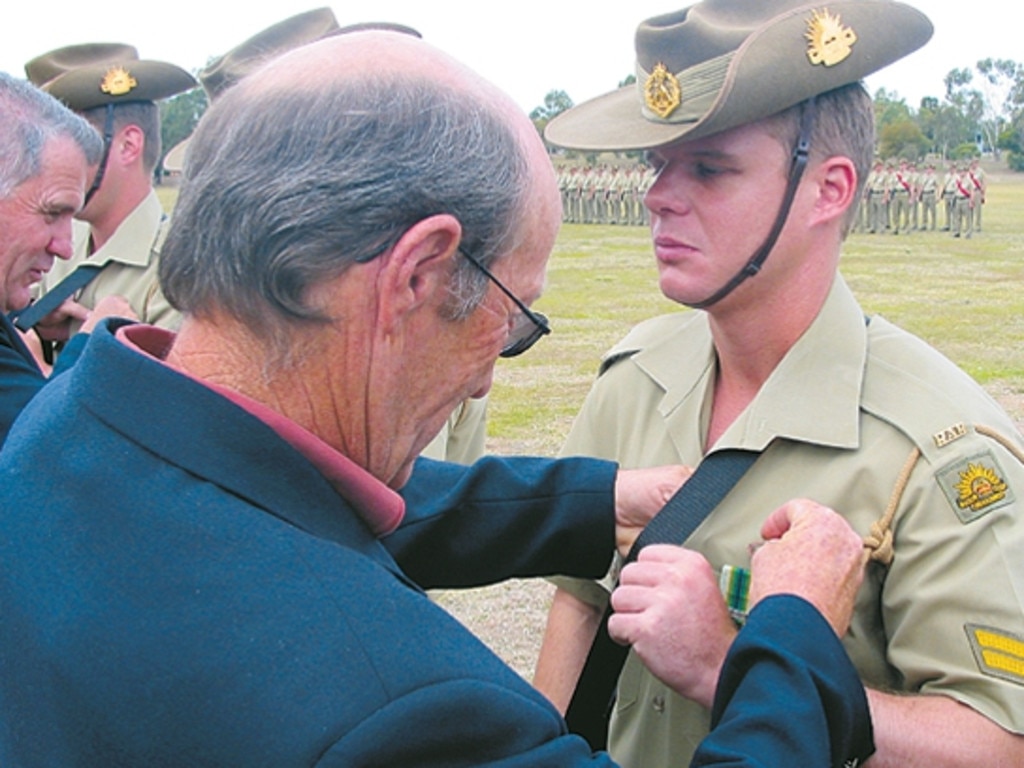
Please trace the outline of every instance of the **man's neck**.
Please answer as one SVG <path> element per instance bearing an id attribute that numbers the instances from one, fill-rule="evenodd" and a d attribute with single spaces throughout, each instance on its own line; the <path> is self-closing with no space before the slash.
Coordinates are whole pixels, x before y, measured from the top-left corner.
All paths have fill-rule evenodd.
<path id="1" fill-rule="evenodd" d="M 242 322 L 222 313 L 216 316 L 199 319 L 190 316 L 185 318 L 165 362 L 171 367 L 191 377 L 232 390 L 267 407 L 315 434 L 335 449 L 346 453 L 345 426 L 336 421 L 337 416 L 324 404 L 334 394 L 355 404 L 356 394 L 343 391 L 342 384 L 323 380 L 323 366 L 316 365 L 316 353 L 303 350 L 309 339 L 299 332 L 293 339 L 293 359 L 289 362 L 270 360 L 266 342 L 254 336 Z"/>
<path id="2" fill-rule="evenodd" d="M 134 184 L 127 187 L 114 199 L 106 210 L 88 222 L 90 226 L 90 253 L 95 253 L 105 245 L 113 236 L 124 221 L 142 202 L 149 194 L 152 188 L 147 184 Z"/>
<path id="3" fill-rule="evenodd" d="M 717 368 L 711 414 L 705 448 L 710 449 L 753 400 L 780 363 L 816 318 L 828 295 L 832 281 L 820 279 L 814 287 L 804 286 L 783 296 L 711 310 L 709 320 L 717 358 Z"/>

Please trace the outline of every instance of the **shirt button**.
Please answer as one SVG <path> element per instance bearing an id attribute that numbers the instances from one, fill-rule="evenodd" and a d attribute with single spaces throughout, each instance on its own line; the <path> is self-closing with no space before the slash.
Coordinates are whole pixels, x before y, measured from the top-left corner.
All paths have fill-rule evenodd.
<path id="1" fill-rule="evenodd" d="M 659 713 L 664 712 L 665 706 L 665 700 L 663 695 L 658 695 L 653 698 L 652 703 L 653 710 Z"/>

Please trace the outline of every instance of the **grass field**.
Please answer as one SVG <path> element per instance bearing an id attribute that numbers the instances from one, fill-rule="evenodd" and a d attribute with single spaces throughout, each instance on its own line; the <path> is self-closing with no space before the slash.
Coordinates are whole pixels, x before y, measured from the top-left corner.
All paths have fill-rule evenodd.
<path id="1" fill-rule="evenodd" d="M 853 235 L 845 247 L 841 269 L 867 313 L 878 313 L 927 340 L 979 380 L 1024 426 L 1024 176 L 991 174 L 983 231 L 970 240 L 955 239 L 945 232 L 916 232 L 909 235 Z M 640 320 L 680 309 L 659 295 L 647 229 L 604 226 L 564 225 L 549 265 L 547 289 L 535 307 L 550 316 L 554 332 L 522 357 L 498 362 L 489 405 L 488 448 L 492 453 L 556 454 L 594 377 L 601 354 Z M 437 599 L 525 677 L 531 674 L 551 590 L 545 581 L 515 581 L 480 590 L 441 593 Z M 167 210 L 173 206 L 175 188 L 165 186 L 159 190 Z"/>

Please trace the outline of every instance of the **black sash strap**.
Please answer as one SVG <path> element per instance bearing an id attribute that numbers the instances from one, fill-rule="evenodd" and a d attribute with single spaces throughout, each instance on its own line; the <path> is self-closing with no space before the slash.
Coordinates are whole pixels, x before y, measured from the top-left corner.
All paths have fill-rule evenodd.
<path id="1" fill-rule="evenodd" d="M 640 534 L 626 558 L 627 563 L 635 559 L 641 549 L 649 544 L 661 542 L 679 544 L 685 541 L 742 477 L 761 453 L 752 451 L 729 449 L 711 453 L 703 460 L 694 473 Z M 618 644 L 609 637 L 607 626 L 612 609 L 608 605 L 566 713 L 566 721 L 571 731 L 584 737 L 595 751 L 606 749 L 609 719 L 618 678 L 630 648 Z"/>
<path id="2" fill-rule="evenodd" d="M 44 317 L 56 309 L 68 298 L 78 290 L 86 286 L 102 269 L 106 265 L 86 264 L 81 264 L 69 275 L 39 299 L 20 311 L 12 312 L 9 319 L 22 331 L 28 331 L 33 327 Z"/>

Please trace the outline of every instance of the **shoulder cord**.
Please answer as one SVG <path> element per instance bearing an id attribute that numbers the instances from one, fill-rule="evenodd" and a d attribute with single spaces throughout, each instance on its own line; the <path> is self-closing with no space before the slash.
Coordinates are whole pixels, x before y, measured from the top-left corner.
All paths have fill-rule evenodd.
<path id="1" fill-rule="evenodd" d="M 912 450 L 899 475 L 885 512 L 881 518 L 872 524 L 870 533 L 864 537 L 865 556 L 866 560 L 873 560 L 886 566 L 890 565 L 894 557 L 892 525 L 899 503 L 908 484 L 911 473 L 921 455 L 920 450 L 915 446 Z"/>
<path id="2" fill-rule="evenodd" d="M 872 524 L 870 533 L 864 537 L 865 555 L 867 559 L 879 562 L 884 565 L 890 565 L 894 557 L 892 525 L 897 508 L 908 483 L 910 475 L 922 453 L 916 446 L 911 452 L 901 471 L 885 512 L 881 518 Z M 982 425 L 974 425 L 975 432 L 993 439 L 1006 449 L 1019 461 L 1024 465 L 1024 451 L 1006 436 L 992 428 Z"/>
<path id="3" fill-rule="evenodd" d="M 974 428 L 976 432 L 991 438 L 1008 450 L 1018 461 L 1024 464 L 1024 452 L 1006 436 L 992 428 L 982 425 L 975 425 Z"/>

